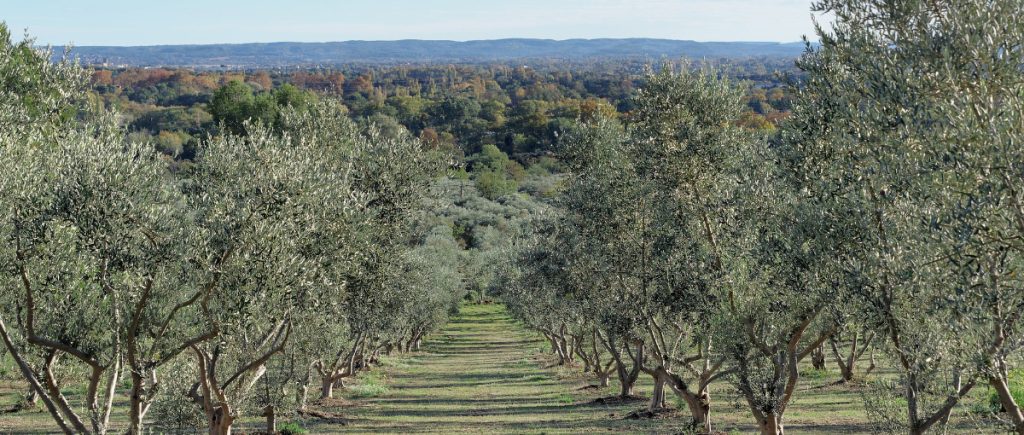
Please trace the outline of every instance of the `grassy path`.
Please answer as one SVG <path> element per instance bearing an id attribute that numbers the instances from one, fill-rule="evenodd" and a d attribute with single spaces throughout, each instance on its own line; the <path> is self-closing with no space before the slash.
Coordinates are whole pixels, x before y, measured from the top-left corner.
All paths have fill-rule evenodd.
<path id="1" fill-rule="evenodd" d="M 646 421 L 624 420 L 620 416 L 644 405 L 640 403 L 612 406 L 592 403 L 593 393 L 580 391 L 582 380 L 562 377 L 555 368 L 545 368 L 539 350 L 543 344 L 537 337 L 514 323 L 499 305 L 470 305 L 442 331 L 424 344 L 424 352 L 415 356 L 386 361 L 385 367 L 370 374 L 368 384 L 355 385 L 342 395 L 345 403 L 331 410 L 352 419 L 352 423 L 345 427 L 311 426 L 311 432 L 380 433 L 573 433 L 596 431 L 667 433 L 674 431 L 675 420 Z M 387 385 L 386 391 L 381 391 L 379 384 Z"/>
<path id="2" fill-rule="evenodd" d="M 352 381 L 348 388 L 336 391 L 341 398 L 321 405 L 321 410 L 344 417 L 349 423 L 343 426 L 312 417 L 298 422 L 312 434 L 349 433 L 475 433 L 682 433 L 685 414 L 654 420 L 626 420 L 623 416 L 647 405 L 643 402 L 608 405 L 594 402 L 596 398 L 617 394 L 616 381 L 605 390 L 581 389 L 591 381 L 576 367 L 550 367 L 552 357 L 541 338 L 516 324 L 499 305 L 467 305 L 445 329 L 425 342 L 423 352 L 385 359 L 382 365 Z M 861 386 L 835 386 L 836 371 L 820 372 L 805 367 L 802 381 L 786 418 L 787 434 L 865 434 L 873 432 L 861 400 Z M 732 434 L 748 434 L 756 431 L 745 405 L 734 398 L 731 386 L 723 382 L 712 386 L 713 407 L 712 416 L 716 431 Z M 56 426 L 42 407 L 38 409 L 14 414 L 0 414 L 0 433 L 54 433 Z M 1003 433 L 1000 428 L 968 410 L 987 400 L 986 391 L 978 387 L 967 404 L 954 413 L 955 426 L 948 431 L 955 434 Z M 0 381 L 0 410 L 16 402 L 26 387 L 22 381 Z M 262 429 L 262 417 L 246 414 L 238 428 L 241 433 Z M 636 391 L 641 394 L 650 394 L 649 377 L 642 375 Z M 125 398 L 119 394 L 117 416 L 125 416 Z M 894 377 L 889 371 L 879 370 L 879 376 Z M 79 389 L 67 391 L 79 395 Z M 115 422 L 121 428 L 123 419 Z"/>

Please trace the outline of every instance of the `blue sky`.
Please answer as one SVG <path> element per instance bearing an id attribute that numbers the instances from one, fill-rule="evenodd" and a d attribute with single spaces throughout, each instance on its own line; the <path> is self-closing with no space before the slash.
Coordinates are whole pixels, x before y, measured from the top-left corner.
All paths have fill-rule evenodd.
<path id="1" fill-rule="evenodd" d="M 132 45 L 303 41 L 430 39 L 470 40 L 515 37 L 560 39 L 614 37 L 645 37 L 707 41 L 796 41 L 813 33 L 809 0 L 332 0 L 163 0 L 0 0 L 0 19 L 6 22 L 16 36 L 26 29 L 40 44 L 65 45 Z"/>

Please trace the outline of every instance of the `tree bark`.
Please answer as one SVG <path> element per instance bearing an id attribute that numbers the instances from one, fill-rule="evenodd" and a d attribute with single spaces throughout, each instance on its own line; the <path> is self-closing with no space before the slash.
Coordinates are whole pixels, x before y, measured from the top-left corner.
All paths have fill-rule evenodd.
<path id="1" fill-rule="evenodd" d="M 612 356 L 615 362 L 616 370 L 620 383 L 620 397 L 625 398 L 629 397 L 633 395 L 633 389 L 642 368 L 643 358 L 643 343 L 638 343 L 636 354 L 630 354 L 633 365 L 632 369 L 627 368 L 623 358 L 622 353 L 610 335 L 607 337 L 599 333 L 602 343 Z"/>
<path id="2" fill-rule="evenodd" d="M 143 377 L 138 372 L 132 371 L 131 376 L 132 385 L 130 393 L 130 404 L 129 415 L 130 419 L 129 434 L 140 434 L 142 426 L 142 399 Z"/>
<path id="3" fill-rule="evenodd" d="M 811 358 L 812 365 L 815 370 L 825 370 L 826 366 L 826 359 L 824 351 L 823 346 L 818 346 L 812 351 Z"/>
<path id="4" fill-rule="evenodd" d="M 653 370 L 653 375 L 664 385 L 668 385 L 675 395 L 683 400 L 687 405 L 692 417 L 694 428 L 702 431 L 700 433 L 708 434 L 711 433 L 710 407 L 710 398 L 707 385 L 702 386 L 698 392 L 691 392 L 686 384 L 680 376 L 670 372 L 662 366 L 660 366 Z"/>
<path id="5" fill-rule="evenodd" d="M 273 435 L 277 433 L 276 426 L 276 416 L 275 409 L 273 405 L 269 405 L 264 408 L 263 416 L 266 417 L 267 424 L 266 428 L 267 434 Z"/>
<path id="6" fill-rule="evenodd" d="M 653 374 L 654 386 L 652 392 L 651 400 L 648 409 L 653 412 L 660 410 L 665 408 L 665 381 L 659 376 Z"/>
<path id="7" fill-rule="evenodd" d="M 784 428 L 782 420 L 782 416 L 774 413 L 766 414 L 759 422 L 759 425 L 762 435 L 784 435 Z"/>
<path id="8" fill-rule="evenodd" d="M 34 388 L 30 387 L 28 392 L 25 395 L 23 401 L 21 405 L 21 409 L 29 409 L 34 408 L 37 406 L 39 399 L 39 395 Z"/>
<path id="9" fill-rule="evenodd" d="M 997 376 L 989 376 L 989 383 L 997 393 L 1004 411 L 1008 414 L 1013 424 L 1015 433 L 1019 435 L 1024 435 L 1024 416 L 1019 405 L 1013 397 L 1008 384 L 1004 378 Z"/>
<path id="10" fill-rule="evenodd" d="M 231 435 L 234 418 L 231 414 L 230 406 L 223 402 L 222 404 L 214 408 L 210 418 L 209 435 Z"/>
<path id="11" fill-rule="evenodd" d="M 332 376 L 329 376 L 322 378 L 322 382 L 320 395 L 320 399 L 323 400 L 333 398 L 333 390 L 336 379 Z"/>
<path id="12" fill-rule="evenodd" d="M 849 382 L 853 380 L 856 374 L 855 369 L 857 362 L 870 347 L 875 335 L 869 333 L 861 344 L 860 340 L 860 333 L 855 333 L 851 341 L 849 353 L 844 357 L 839 347 L 838 340 L 834 337 L 829 339 L 830 346 L 837 364 L 840 369 L 842 382 Z M 874 354 L 872 350 L 871 359 L 871 363 L 864 375 L 869 374 L 874 368 Z"/>

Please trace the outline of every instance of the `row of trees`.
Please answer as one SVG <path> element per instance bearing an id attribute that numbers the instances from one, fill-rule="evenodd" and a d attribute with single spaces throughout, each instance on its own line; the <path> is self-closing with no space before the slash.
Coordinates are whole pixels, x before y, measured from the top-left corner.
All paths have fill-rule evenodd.
<path id="1" fill-rule="evenodd" d="M 742 113 L 742 93 L 711 71 L 696 73 L 664 71 L 649 78 L 625 124 L 605 119 L 583 124 L 562 138 L 569 171 L 561 211 L 541 218 L 520 242 L 503 274 L 506 302 L 519 318 L 545 335 L 562 362 L 579 361 L 605 385 L 616 375 L 626 397 L 641 374 L 653 379 L 652 408 L 662 407 L 667 390 L 686 403 L 698 431 L 711 432 L 709 384 L 727 381 L 747 405 L 762 434 L 779 434 L 800 380 L 802 360 L 817 353 L 820 365 L 827 343 L 848 380 L 868 344 L 882 351 L 899 376 L 893 383 L 880 382 L 865 396 L 870 414 L 882 430 L 918 434 L 946 423 L 953 409 L 979 383 L 992 386 L 1014 433 L 1024 433 L 1024 418 L 1008 384 L 1024 340 L 1020 322 L 1024 299 L 1019 267 L 1024 266 L 1024 156 L 1019 142 L 1024 135 L 1024 25 L 1018 0 L 941 1 L 831 0 L 816 2 L 815 11 L 835 14 L 835 25 L 797 62 L 807 77 L 796 86 L 792 117 L 778 134 L 763 139 L 733 126 Z"/>
<path id="2" fill-rule="evenodd" d="M 299 110 L 281 108 L 269 125 L 245 123 L 203 143 L 190 170 L 172 173 L 151 145 L 129 141 L 113 115 L 87 104 L 88 73 L 69 62 L 53 63 L 29 41 L 12 44 L 8 30 L 0 25 L 0 246 L 0 338 L 31 390 L 65 433 L 105 433 L 111 430 L 111 414 L 123 411 L 129 433 L 141 433 L 146 422 L 162 427 L 190 423 L 199 413 L 212 434 L 228 434 L 239 415 L 261 409 L 272 426 L 276 413 L 304 408 L 310 386 L 329 399 L 335 386 L 374 363 L 382 353 L 417 348 L 423 335 L 444 322 L 464 294 L 457 244 L 448 225 L 424 225 L 427 189 L 445 168 L 408 133 L 354 124 L 341 104 L 324 98 Z M 128 409 L 114 406 L 116 395 L 128 393 Z M 84 387 L 84 396 L 66 397 L 67 387 Z"/>

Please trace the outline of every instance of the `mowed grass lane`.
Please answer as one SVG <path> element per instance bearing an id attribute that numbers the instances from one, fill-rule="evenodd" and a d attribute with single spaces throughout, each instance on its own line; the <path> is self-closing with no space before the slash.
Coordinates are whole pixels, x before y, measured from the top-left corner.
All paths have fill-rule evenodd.
<path id="1" fill-rule="evenodd" d="M 545 433 L 620 432 L 663 433 L 681 430 L 681 420 L 623 420 L 623 415 L 646 404 L 638 402 L 614 406 L 593 403 L 594 393 L 578 389 L 585 383 L 570 376 L 576 369 L 563 371 L 547 366 L 547 356 L 538 351 L 546 345 L 538 336 L 525 330 L 511 319 L 500 305 L 466 305 L 446 328 L 425 342 L 423 352 L 409 357 L 390 359 L 368 376 L 372 385 L 385 384 L 386 391 L 376 387 L 366 388 L 355 381 L 352 388 L 339 392 L 343 403 L 323 409 L 352 419 L 346 427 L 308 424 L 312 433 Z M 616 390 L 608 389 L 602 393 L 614 394 Z"/>

